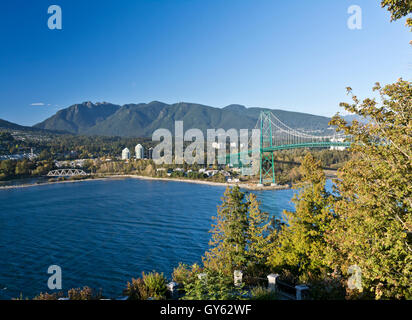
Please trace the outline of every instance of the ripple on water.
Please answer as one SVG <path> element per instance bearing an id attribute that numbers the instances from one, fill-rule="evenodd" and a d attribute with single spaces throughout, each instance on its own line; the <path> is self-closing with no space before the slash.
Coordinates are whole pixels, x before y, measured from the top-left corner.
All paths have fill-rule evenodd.
<path id="1" fill-rule="evenodd" d="M 120 295 L 127 281 L 145 272 L 156 270 L 164 273 L 169 277 L 174 267 L 180 262 L 189 263 L 199 262 L 208 245 L 210 225 L 225 188 L 199 184 L 129 179 L 124 180 L 92 181 L 77 183 L 47 185 L 30 188 L 0 190 L 0 288 L 0 298 L 6 299 L 20 295 L 32 297 L 40 292 L 47 292 L 48 266 L 56 264 L 62 267 L 63 279 L 63 290 L 86 285 L 96 288 L 102 288 L 104 293 L 109 296 Z M 290 201 L 294 191 L 288 190 L 280 191 L 260 191 L 255 193 L 262 202 L 262 209 L 275 215 L 280 215 L 283 209 L 292 210 L 293 206 Z"/>

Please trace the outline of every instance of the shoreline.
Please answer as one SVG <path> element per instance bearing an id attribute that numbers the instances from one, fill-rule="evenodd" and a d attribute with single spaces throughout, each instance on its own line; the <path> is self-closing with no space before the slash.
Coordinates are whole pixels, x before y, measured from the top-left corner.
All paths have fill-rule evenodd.
<path id="1" fill-rule="evenodd" d="M 73 180 L 55 181 L 51 182 L 49 181 L 42 183 L 36 183 L 16 185 L 0 186 L 0 190 L 16 189 L 48 185 L 67 183 L 83 182 L 88 181 L 101 181 L 115 179 L 126 179 L 128 178 L 144 180 L 160 181 L 173 182 L 178 182 L 200 184 L 208 185 L 213 186 L 221 186 L 225 187 L 238 185 L 242 189 L 259 191 L 264 190 L 284 190 L 292 188 L 290 185 L 281 185 L 260 187 L 255 184 L 247 183 L 226 183 L 209 181 L 185 179 L 171 178 L 152 177 L 136 175 L 108 175 L 110 176 L 105 176 L 93 178 L 93 177 L 85 179 L 77 180 Z"/>
<path id="2" fill-rule="evenodd" d="M 202 184 L 214 186 L 233 186 L 237 185 L 241 188 L 251 190 L 281 190 L 290 189 L 290 185 L 278 185 L 274 186 L 258 187 L 257 185 L 248 183 L 226 183 L 209 181 L 199 180 L 183 179 L 173 178 L 169 178 L 151 177 L 135 175 L 128 175 L 124 176 L 114 176 L 118 178 L 125 177 L 138 179 L 145 180 L 170 181 L 175 182 L 184 182 L 189 183 Z"/>

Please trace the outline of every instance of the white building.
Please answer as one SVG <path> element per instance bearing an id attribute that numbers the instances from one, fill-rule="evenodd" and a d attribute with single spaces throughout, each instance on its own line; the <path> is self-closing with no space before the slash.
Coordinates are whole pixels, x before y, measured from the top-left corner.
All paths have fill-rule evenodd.
<path id="1" fill-rule="evenodd" d="M 135 150 L 136 159 L 143 159 L 144 157 L 144 148 L 141 144 L 137 144 L 139 145 L 136 145 Z"/>
<path id="2" fill-rule="evenodd" d="M 122 150 L 122 160 L 129 160 L 130 158 L 130 152 L 128 148 L 126 148 Z"/>

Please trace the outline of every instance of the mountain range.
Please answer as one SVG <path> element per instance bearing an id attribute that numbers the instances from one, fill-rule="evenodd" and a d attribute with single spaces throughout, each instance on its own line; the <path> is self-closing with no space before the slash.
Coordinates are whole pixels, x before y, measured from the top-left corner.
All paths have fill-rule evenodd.
<path id="1" fill-rule="evenodd" d="M 59 111 L 54 115 L 33 127 L 39 129 L 58 131 L 63 131 L 74 134 L 134 137 L 151 137 L 153 132 L 160 127 L 170 130 L 173 134 L 174 122 L 180 120 L 184 121 L 184 129 L 197 128 L 204 132 L 208 129 L 215 129 L 222 128 L 226 130 L 231 128 L 238 129 L 250 129 L 255 128 L 261 111 L 269 110 L 284 123 L 293 128 L 311 132 L 328 130 L 330 118 L 303 113 L 273 109 L 255 108 L 246 108 L 245 106 L 233 104 L 223 108 L 219 108 L 193 103 L 183 103 L 168 104 L 157 101 L 147 103 L 119 105 L 105 102 L 99 103 L 85 102 L 73 105 Z"/>
<path id="2" fill-rule="evenodd" d="M 0 119 L 0 129 L 12 130 L 17 131 L 21 131 L 29 133 L 44 133 L 59 134 L 63 133 L 63 132 L 56 130 L 47 130 L 40 128 L 20 125 L 15 123 Z"/>

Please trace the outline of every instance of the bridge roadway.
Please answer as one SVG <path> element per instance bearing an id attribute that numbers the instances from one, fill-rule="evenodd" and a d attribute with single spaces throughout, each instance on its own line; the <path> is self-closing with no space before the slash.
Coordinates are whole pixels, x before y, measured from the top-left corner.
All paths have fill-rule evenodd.
<path id="1" fill-rule="evenodd" d="M 268 152 L 273 152 L 282 150 L 286 150 L 304 148 L 314 148 L 337 147 L 350 147 L 351 143 L 349 142 L 311 142 L 307 143 L 289 144 L 268 147 L 262 148 L 262 150 L 258 149 L 251 149 L 247 151 L 236 153 L 228 154 L 225 156 L 227 160 L 233 157 L 241 157 L 242 155 L 249 154 L 256 152 L 257 154 Z"/>

